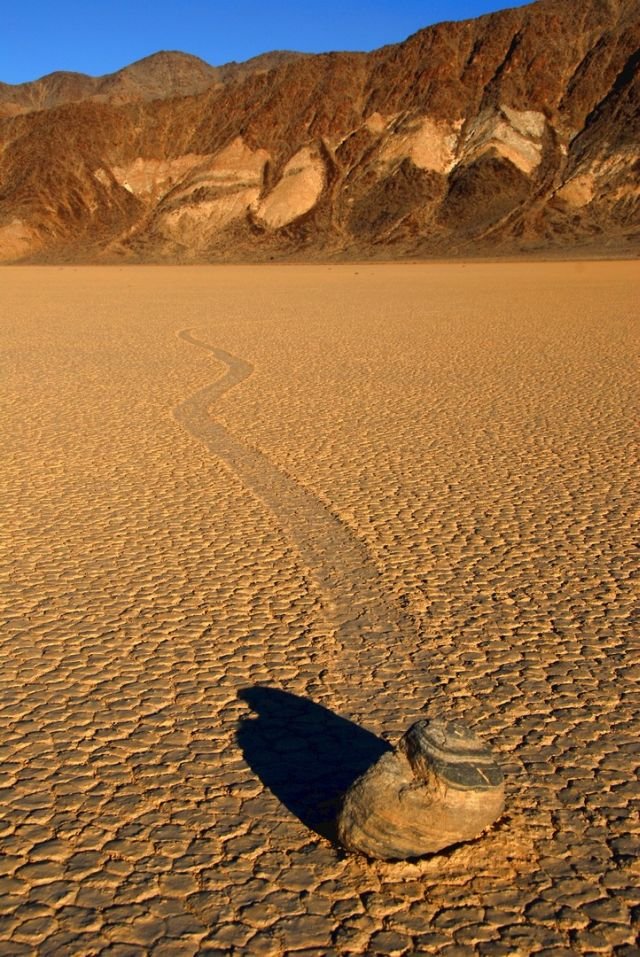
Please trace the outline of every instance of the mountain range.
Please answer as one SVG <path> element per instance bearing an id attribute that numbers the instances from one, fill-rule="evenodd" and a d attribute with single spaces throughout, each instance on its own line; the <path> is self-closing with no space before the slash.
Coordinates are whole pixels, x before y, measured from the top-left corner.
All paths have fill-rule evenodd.
<path id="1" fill-rule="evenodd" d="M 461 22 L 447 22 L 421 30 L 403 42 L 368 53 L 300 54 L 283 50 L 217 68 L 183 52 L 160 52 L 102 78 L 62 72 L 20 85 L 0 84 L 0 262 L 182 262 L 420 258 L 438 256 L 571 254 L 636 255 L 640 248 L 640 2 L 633 0 L 540 0 L 532 4 Z"/>

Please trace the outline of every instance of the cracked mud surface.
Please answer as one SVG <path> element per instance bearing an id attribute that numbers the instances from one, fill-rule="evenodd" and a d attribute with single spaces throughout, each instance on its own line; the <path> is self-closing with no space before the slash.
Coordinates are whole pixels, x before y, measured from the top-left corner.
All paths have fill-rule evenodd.
<path id="1" fill-rule="evenodd" d="M 5 268 L 2 272 L 3 379 L 7 398 L 3 431 L 3 623 L 0 641 L 0 951 L 11 955 L 406 954 L 637 953 L 639 818 L 637 552 L 637 285 L 634 263 L 242 268 Z M 383 864 L 344 854 L 331 843 L 334 807 L 349 782 L 421 715 L 462 719 L 493 746 L 507 774 L 507 812 L 500 824 L 476 842 L 416 862 Z"/>

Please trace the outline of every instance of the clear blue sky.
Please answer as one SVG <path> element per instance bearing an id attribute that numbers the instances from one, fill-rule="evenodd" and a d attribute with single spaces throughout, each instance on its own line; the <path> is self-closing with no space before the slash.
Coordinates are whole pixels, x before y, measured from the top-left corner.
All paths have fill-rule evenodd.
<path id="1" fill-rule="evenodd" d="M 464 19 L 506 7 L 522 5 L 522 0 L 332 0 L 152 0 L 14 0 L 3 8 L 0 27 L 0 80 L 15 84 L 63 69 L 98 75 L 110 72 L 163 48 L 195 54 L 215 65 L 234 60 L 243 60 L 274 48 L 313 52 L 336 50 L 368 50 L 403 39 L 420 28 L 444 20 Z"/>

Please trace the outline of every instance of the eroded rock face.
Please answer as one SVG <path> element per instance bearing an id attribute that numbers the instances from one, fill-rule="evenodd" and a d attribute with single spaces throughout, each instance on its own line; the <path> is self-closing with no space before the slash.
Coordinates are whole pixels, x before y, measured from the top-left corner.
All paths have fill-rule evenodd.
<path id="1" fill-rule="evenodd" d="M 504 804 L 504 780 L 502 772 L 491 753 L 474 733 L 460 723 L 437 720 L 420 720 L 410 727 L 395 750 L 385 754 L 351 786 L 345 797 L 338 821 L 338 837 L 347 848 L 380 859 L 404 859 L 436 852 L 448 846 L 476 838 L 501 815 Z"/>
<path id="2" fill-rule="evenodd" d="M 455 164 L 459 132 L 463 124 L 463 119 L 457 119 L 453 122 L 436 121 L 427 116 L 422 116 L 399 127 L 385 142 L 381 152 L 381 160 L 388 164 L 408 157 L 418 169 L 442 173 L 448 173 Z"/>
<path id="3" fill-rule="evenodd" d="M 282 177 L 274 188 L 256 208 L 256 217 L 272 228 L 279 228 L 292 222 L 314 207 L 322 191 L 324 184 L 324 168 L 321 158 L 306 146 L 297 152 L 285 166 Z"/>
<path id="4" fill-rule="evenodd" d="M 40 241 L 35 231 L 15 217 L 11 222 L 0 227 L 0 262 L 15 260 L 33 251 L 39 247 Z"/>
<path id="5" fill-rule="evenodd" d="M 159 234 L 184 245 L 191 250 L 202 250 L 228 225 L 246 216 L 248 210 L 257 203 L 261 192 L 264 168 L 270 154 L 263 150 L 251 150 L 241 137 L 236 137 L 230 144 L 213 157 L 206 157 L 196 166 L 172 189 L 165 202 L 159 206 L 156 228 Z"/>
<path id="6" fill-rule="evenodd" d="M 505 158 L 525 174 L 531 175 L 541 162 L 542 152 L 542 138 L 545 128 L 545 119 L 543 114 L 535 111 L 518 111 L 502 104 L 500 111 L 491 110 L 479 116 L 469 127 L 464 148 L 464 156 L 467 161 L 475 159 L 493 149 L 496 153 Z"/>
<path id="7" fill-rule="evenodd" d="M 192 154 L 188 154 L 171 160 L 146 159 L 142 157 L 138 157 L 132 162 L 126 166 L 114 166 L 111 171 L 115 180 L 128 191 L 136 196 L 149 197 L 153 195 L 161 197 L 177 182 L 185 176 L 189 171 L 205 162 L 208 157 Z M 106 174 L 104 170 L 98 170 L 95 176 L 104 183 Z"/>

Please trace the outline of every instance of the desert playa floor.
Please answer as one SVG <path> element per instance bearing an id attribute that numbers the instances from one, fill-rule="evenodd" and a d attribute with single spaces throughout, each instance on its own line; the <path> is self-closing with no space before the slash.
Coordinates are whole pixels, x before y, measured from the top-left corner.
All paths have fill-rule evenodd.
<path id="1" fill-rule="evenodd" d="M 289 267 L 4 268 L 0 274 L 5 426 L 2 431 L 4 623 L 1 642 L 0 953 L 8 955 L 250 955 L 636 953 L 639 871 L 638 713 L 639 623 L 634 618 L 633 524 L 638 503 L 637 386 L 638 266 L 632 263 L 293 266 Z M 496 749 L 509 781 L 506 816 L 480 840 L 421 860 L 384 864 L 344 853 L 331 842 L 331 817 L 342 789 L 415 719 L 427 715 L 461 719 Z"/>

